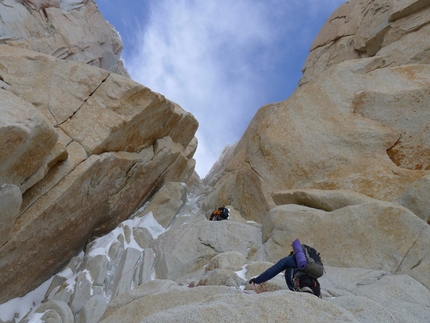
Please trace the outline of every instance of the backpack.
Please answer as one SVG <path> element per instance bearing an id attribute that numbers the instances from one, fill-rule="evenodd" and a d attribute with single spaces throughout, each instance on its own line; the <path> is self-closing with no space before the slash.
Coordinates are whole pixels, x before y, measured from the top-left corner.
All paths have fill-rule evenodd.
<path id="1" fill-rule="evenodd" d="M 324 267 L 319 253 L 313 248 L 304 244 L 302 246 L 304 254 L 305 254 L 307 262 L 307 266 L 302 271 L 309 275 L 315 278 L 318 278 L 322 276 L 324 272 Z"/>
<path id="2" fill-rule="evenodd" d="M 297 263 L 297 267 L 299 270 L 308 274 L 315 278 L 318 278 L 322 276 L 324 272 L 324 268 L 321 259 L 320 254 L 313 248 L 307 245 L 302 245 L 298 239 L 295 239 L 292 244 L 293 249 L 295 258 Z"/>
<path id="3" fill-rule="evenodd" d="M 218 217 L 221 213 L 222 212 L 218 209 L 214 211 L 210 216 L 210 221 L 213 221 L 215 219 L 216 221 Z"/>
<path id="4" fill-rule="evenodd" d="M 220 207 L 212 213 L 210 217 L 210 221 L 214 221 L 212 220 L 218 221 L 225 220 L 229 219 L 230 214 L 230 210 L 224 207 Z"/>
<path id="5" fill-rule="evenodd" d="M 224 219 L 226 220 L 229 219 L 230 213 L 229 209 L 228 209 L 224 207 L 223 207 L 219 209 L 221 212 L 220 216 Z"/>

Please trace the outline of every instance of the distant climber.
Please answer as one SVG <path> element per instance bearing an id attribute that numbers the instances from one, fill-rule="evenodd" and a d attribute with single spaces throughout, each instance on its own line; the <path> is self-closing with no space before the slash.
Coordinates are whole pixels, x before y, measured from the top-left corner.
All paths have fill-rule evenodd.
<path id="1" fill-rule="evenodd" d="M 288 288 L 293 291 L 310 293 L 318 297 L 321 297 L 320 285 L 317 279 L 322 276 L 324 269 L 319 255 L 314 248 L 305 245 L 301 245 L 298 239 L 292 243 L 293 251 L 291 251 L 290 255 L 281 259 L 274 265 L 255 278 L 250 279 L 249 284 L 261 284 L 271 279 L 283 271 L 285 271 L 285 278 Z"/>
<path id="2" fill-rule="evenodd" d="M 209 220 L 212 221 L 218 221 L 225 220 L 229 219 L 230 214 L 230 210 L 224 206 L 223 206 L 221 207 L 220 207 L 211 214 Z"/>

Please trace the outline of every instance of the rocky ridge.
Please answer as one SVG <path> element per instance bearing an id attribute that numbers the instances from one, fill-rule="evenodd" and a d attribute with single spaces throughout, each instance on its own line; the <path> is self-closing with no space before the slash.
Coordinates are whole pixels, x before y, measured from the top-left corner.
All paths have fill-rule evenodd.
<path id="1" fill-rule="evenodd" d="M 28 307 L 20 306 L 7 318 L 8 322 L 187 322 L 251 321 L 256 322 L 425 322 L 430 320 L 429 246 L 430 242 L 428 189 L 430 180 L 428 155 L 427 98 L 430 74 L 425 59 L 426 43 L 416 41 L 427 26 L 428 2 L 418 0 L 386 1 L 358 0 L 345 2 L 329 19 L 312 46 L 299 87 L 287 101 L 261 107 L 238 144 L 226 149 L 202 184 L 193 174 L 193 153 L 197 144 L 193 136 L 198 123 L 178 106 L 146 88 L 123 77 L 92 67 L 4 45 L 0 47 L 0 54 L 6 65 L 0 71 L 3 100 L 12 107 L 23 105 L 20 110 L 6 109 L 8 118 L 14 120 L 24 115 L 21 122 L 29 131 L 15 130 L 16 136 L 4 141 L 2 148 L 19 141 L 22 147 L 0 157 L 4 169 L 20 169 L 3 173 L 0 212 L 7 237 L 0 251 L 0 264 L 4 266 L 13 249 L 30 259 L 38 243 L 48 249 L 40 267 L 58 253 L 40 231 L 50 227 L 57 240 L 64 239 L 69 253 L 60 258 L 69 261 L 55 270 L 45 268 L 39 279 L 25 277 L 25 271 L 19 272 L 8 286 L 16 286 L 18 279 L 29 291 L 46 279 L 38 289 L 39 299 Z M 289 252 L 291 242 L 296 238 L 317 248 L 326 266 L 326 274 L 320 279 L 323 298 L 288 291 L 282 274 L 254 289 L 247 281 L 263 271 Z M 46 96 L 48 86 L 42 86 L 40 92 L 27 91 L 41 80 L 22 81 L 20 77 L 27 70 L 31 76 L 51 71 L 53 79 L 60 76 L 76 96 L 62 88 L 66 101 L 57 96 Z M 230 221 L 207 222 L 207 215 L 221 203 L 232 209 Z M 20 163 L 22 156 L 40 154 L 37 164 Z M 61 165 L 69 165 L 64 178 L 56 168 Z M 23 133 L 33 133 L 28 142 L 18 140 Z M 16 299 L 0 305 L 1 309 L 12 308 Z M 95 82 L 82 88 L 82 76 Z M 171 125 L 168 129 L 154 125 L 154 120 Z M 33 152 L 27 152 L 37 143 L 44 143 Z M 5 301 L 15 294 L 3 292 Z M 33 60 L 45 68 L 32 65 Z"/>
<path id="2" fill-rule="evenodd" d="M 272 191 L 299 188 L 338 189 L 349 189 L 385 201 L 394 201 L 414 182 L 429 172 L 429 144 L 428 112 L 429 66 L 425 59 L 420 60 L 416 57 L 425 57 L 426 50 L 429 46 L 422 35 L 428 26 L 428 14 L 430 7 L 423 1 L 348 1 L 335 11 L 321 30 L 312 46 L 304 67 L 300 85 L 289 99 L 262 107 L 256 114 L 239 142 L 229 149 L 205 179 L 205 184 L 212 188 L 206 194 L 204 202 L 208 210 L 218 204 L 230 204 L 241 211 L 248 219 L 260 221 L 275 204 L 271 196 Z M 394 60 L 394 55 L 402 55 L 402 59 Z"/>
<path id="3" fill-rule="evenodd" d="M 0 109 L 2 117 L 0 121 L 0 174 L 2 210 L 0 257 L 0 302 L 22 295 L 33 289 L 55 273 L 72 257 L 81 250 L 91 236 L 109 232 L 146 202 L 165 183 L 173 180 L 188 183 L 193 174 L 195 161 L 192 157 L 198 144 L 194 134 L 199 125 L 193 116 L 171 101 L 126 77 L 92 65 L 93 60 L 85 63 L 75 61 L 86 55 L 94 55 L 106 49 L 87 45 L 86 41 L 95 42 L 91 39 L 72 38 L 76 30 L 67 28 L 63 39 L 69 39 L 69 45 L 76 50 L 83 46 L 85 54 L 63 57 L 57 57 L 21 47 L 13 39 L 19 36 L 13 34 L 0 44 Z M 70 21 L 79 16 L 75 23 L 82 29 L 91 31 L 94 17 L 101 16 L 93 2 L 61 1 L 59 9 L 56 2 L 25 2 L 1 3 L 0 6 L 27 11 L 26 19 L 51 11 Z M 1 10 L 2 31 L 7 32 L 26 23 L 20 20 L 10 22 L 8 12 Z M 45 23 L 56 25 L 56 18 L 46 14 Z M 112 36 L 116 34 L 103 19 L 99 32 L 108 27 Z M 115 47 L 122 48 L 119 37 L 110 39 Z M 49 35 L 35 33 L 32 37 L 39 37 L 44 43 Z M 99 65 L 112 70 L 118 65 L 119 60 L 109 66 Z M 30 36 L 21 30 L 21 37 Z M 31 38 L 30 43 L 38 41 Z"/>
<path id="4" fill-rule="evenodd" d="M 92 0 L 27 0 L 23 1 L 9 0 L 3 0 L 0 4 L 0 42 L 15 47 L 28 49 L 59 58 L 83 63 L 102 68 L 117 74 L 128 76 L 128 73 L 124 67 L 120 57 L 123 46 L 119 35 L 110 24 L 106 21 L 98 10 L 96 3 Z"/>

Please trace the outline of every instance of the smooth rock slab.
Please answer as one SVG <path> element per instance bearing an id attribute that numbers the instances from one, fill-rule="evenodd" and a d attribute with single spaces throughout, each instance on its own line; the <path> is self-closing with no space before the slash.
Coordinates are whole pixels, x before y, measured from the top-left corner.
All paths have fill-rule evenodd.
<path id="1" fill-rule="evenodd" d="M 16 185 L 10 184 L 4 184 L 0 186 L 0 246 L 4 244 L 10 237 L 14 223 L 19 214 L 19 210 L 22 202 L 22 198 L 20 189 Z"/>
<path id="2" fill-rule="evenodd" d="M 74 289 L 74 293 L 72 295 L 69 305 L 74 315 L 78 314 L 80 312 L 92 295 L 92 279 L 87 270 L 85 270 L 79 273 L 78 273 L 75 279 Z"/>
<path id="3" fill-rule="evenodd" d="M 430 201 L 429 197 L 430 187 L 430 175 L 426 175 L 415 182 L 410 185 L 406 190 L 396 201 L 412 211 L 416 215 L 426 222 L 430 224 Z"/>
<path id="4" fill-rule="evenodd" d="M 87 301 L 82 309 L 76 317 L 75 323 L 98 323 L 103 315 L 108 305 L 108 300 L 103 296 L 99 294 L 94 295 Z"/>
<path id="5" fill-rule="evenodd" d="M 132 248 L 127 248 L 122 255 L 120 262 L 117 268 L 113 283 L 112 299 L 123 293 L 128 291 L 132 289 L 132 284 L 140 262 L 143 258 L 142 251 Z"/>
<path id="6" fill-rule="evenodd" d="M 167 228 L 175 216 L 179 211 L 184 204 L 186 200 L 187 196 L 187 186 L 183 183 L 177 183 L 170 182 L 165 185 L 157 192 L 144 210 L 144 214 L 151 212 L 153 213 L 155 219 L 165 228 Z"/>
<path id="7" fill-rule="evenodd" d="M 156 322 L 160 323 L 176 321 L 183 322 L 287 322 L 359 322 L 354 316 L 337 306 L 311 295 L 306 295 L 302 293 L 294 293 L 290 291 L 280 291 L 257 294 L 244 292 L 240 290 L 223 286 L 205 286 L 192 288 L 181 287 L 165 292 L 154 293 L 136 300 L 110 314 L 101 323 L 120 322 Z M 145 288 L 144 284 L 139 288 Z"/>
<path id="8" fill-rule="evenodd" d="M 0 184 L 7 183 L 16 185 L 19 187 L 34 173 L 43 165 L 45 157 L 50 153 L 58 139 L 58 133 L 50 123 L 46 117 L 32 105 L 16 96 L 11 92 L 0 89 L 0 111 L 1 115 L 0 124 Z M 0 68 L 0 77 L 2 76 L 1 67 Z"/>
<path id="9" fill-rule="evenodd" d="M 360 319 L 360 322 L 406 322 L 410 323 L 419 322 L 427 322 L 430 318 L 430 312 L 428 309 L 430 305 L 430 291 L 420 283 L 407 275 L 401 274 L 393 274 L 383 271 L 370 270 L 359 268 L 342 268 L 326 267 L 326 272 L 324 276 L 319 279 L 323 292 L 323 298 L 339 306 L 343 307 Z"/>

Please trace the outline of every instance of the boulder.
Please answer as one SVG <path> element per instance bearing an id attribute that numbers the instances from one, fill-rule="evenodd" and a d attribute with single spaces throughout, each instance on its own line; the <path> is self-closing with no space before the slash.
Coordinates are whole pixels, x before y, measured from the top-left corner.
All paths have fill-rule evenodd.
<path id="1" fill-rule="evenodd" d="M 119 151 L 138 152 L 154 143 L 156 139 L 170 136 L 174 142 L 181 144 L 184 150 L 193 138 L 198 125 L 197 121 L 193 118 L 187 117 L 187 113 L 175 104 L 169 101 L 163 96 L 139 84 L 121 76 L 111 74 L 98 88 L 96 92 L 78 109 L 72 117 L 60 125 L 61 129 L 85 148 L 88 154 L 99 154 L 105 151 Z M 184 133 L 179 137 L 176 133 L 182 129 Z"/>
<path id="2" fill-rule="evenodd" d="M 205 268 L 205 271 L 211 271 L 217 269 L 224 269 L 228 270 L 239 271 L 243 268 L 246 263 L 246 259 L 244 255 L 238 252 L 234 251 L 230 251 L 222 253 L 217 255 L 210 260 L 208 264 Z"/>
<path id="3" fill-rule="evenodd" d="M 234 251 L 227 252 L 221 253 L 211 259 L 205 268 L 205 273 L 196 286 L 218 285 L 231 286 L 236 288 L 240 288 L 245 282 L 238 274 L 244 270 L 247 261 L 245 257 L 241 253 Z"/>
<path id="4" fill-rule="evenodd" d="M 287 251 L 292 242 L 297 238 L 303 243 L 316 247 L 321 254 L 324 264 L 331 266 L 351 268 L 365 268 L 407 274 L 429 288 L 430 282 L 426 267 L 430 266 L 430 253 L 427 246 L 430 242 L 430 227 L 424 222 L 407 209 L 398 204 L 374 200 L 357 205 L 346 206 L 330 212 L 294 204 L 277 206 L 270 211 L 263 222 L 262 231 L 264 245 L 268 260 L 274 262 L 287 255 Z"/>
<path id="5" fill-rule="evenodd" d="M 75 288 L 70 300 L 69 305 L 72 312 L 74 316 L 78 314 L 89 300 L 92 295 L 92 280 L 87 270 L 83 270 L 77 274 L 74 283 Z"/>
<path id="6" fill-rule="evenodd" d="M 244 283 L 244 280 L 239 277 L 236 273 L 231 270 L 221 269 L 215 269 L 211 271 L 206 273 L 205 273 L 196 286 L 207 286 L 211 285 L 226 286 L 240 288 L 240 285 Z"/>
<path id="7" fill-rule="evenodd" d="M 127 248 L 122 255 L 120 261 L 116 270 L 115 277 L 113 281 L 112 292 L 112 299 L 123 293 L 132 289 L 132 285 L 134 278 L 135 269 L 142 260 L 142 251 L 132 248 Z"/>
<path id="8" fill-rule="evenodd" d="M 6 183 L 13 184 L 21 188 L 25 183 L 38 169 L 46 166 L 50 160 L 46 160 L 49 154 L 57 142 L 58 138 L 58 133 L 50 123 L 47 118 L 32 105 L 8 91 L 0 89 L 0 110 L 2 117 L 0 120 L 0 163 L 2 166 L 0 169 L 0 184 Z M 1 67 L 0 69 L 0 79 L 2 76 Z"/>
<path id="9" fill-rule="evenodd" d="M 135 273 L 133 282 L 131 286 L 131 289 L 142 284 L 154 279 L 155 266 L 157 259 L 156 259 L 154 250 L 151 248 L 147 248 L 141 252 L 142 256 L 141 260 L 137 263 L 134 269 Z"/>
<path id="10" fill-rule="evenodd" d="M 171 222 L 178 213 L 183 205 L 184 205 L 187 197 L 187 186 L 183 183 L 174 182 L 170 182 L 163 186 L 154 196 L 146 207 L 143 212 L 146 213 L 152 212 L 156 221 L 160 224 L 165 228 L 167 228 Z"/>
<path id="11" fill-rule="evenodd" d="M 428 198 L 428 193 L 430 190 L 430 175 L 426 175 L 410 185 L 405 191 L 396 201 L 405 207 L 409 209 L 415 214 L 419 217 L 426 222 L 430 224 L 430 202 Z"/>
<path id="12" fill-rule="evenodd" d="M 252 257 L 261 246 L 260 229 L 251 225 L 241 224 L 230 221 L 222 221 L 216 222 L 196 220 L 185 224 L 172 228 L 160 236 L 154 244 L 157 251 L 156 277 L 160 279 L 168 279 L 178 281 L 183 281 L 194 280 L 203 272 L 204 268 L 213 257 L 220 253 L 229 252 L 236 252 L 241 254 L 245 258 Z"/>
<path id="13" fill-rule="evenodd" d="M 92 323 L 99 322 L 105 311 L 108 305 L 108 303 L 105 297 L 99 294 L 94 295 L 88 300 L 83 308 L 76 317 L 74 323 Z"/>
<path id="14" fill-rule="evenodd" d="M 109 263 L 109 260 L 106 254 L 97 254 L 97 255 L 88 257 L 88 259 L 86 263 L 85 269 L 87 269 L 90 276 L 91 277 L 92 285 L 97 286 L 103 286 L 104 283 L 107 275 L 107 267 Z"/>
<path id="15" fill-rule="evenodd" d="M 149 248 L 152 244 L 153 240 L 153 236 L 147 228 L 143 228 L 139 227 L 140 228 L 134 228 L 133 231 L 133 238 L 136 242 L 140 248 L 144 249 Z"/>
<path id="16" fill-rule="evenodd" d="M 66 303 L 59 301 L 51 300 L 41 304 L 36 310 L 36 313 L 40 313 L 39 318 L 41 321 L 50 322 L 74 323 L 74 318 L 73 314 L 71 310 Z"/>

